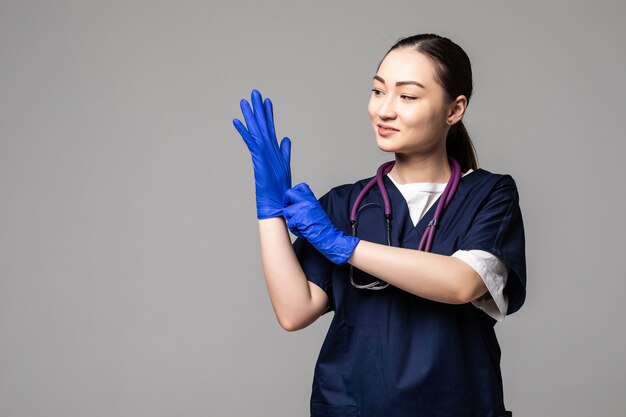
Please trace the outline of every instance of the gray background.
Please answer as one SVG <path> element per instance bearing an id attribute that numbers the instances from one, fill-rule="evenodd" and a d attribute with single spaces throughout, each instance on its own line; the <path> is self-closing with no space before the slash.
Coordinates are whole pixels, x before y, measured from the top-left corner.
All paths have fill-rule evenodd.
<path id="1" fill-rule="evenodd" d="M 238 101 L 256 87 L 275 101 L 278 134 L 293 138 L 293 182 L 307 181 L 319 196 L 334 186 L 372 175 L 379 163 L 391 158 L 376 148 L 366 111 L 373 73 L 380 58 L 397 37 L 430 31 L 450 37 L 465 49 L 472 60 L 476 89 L 465 118 L 484 169 L 512 174 L 518 183 L 527 236 L 528 296 L 524 308 L 498 325 L 507 405 L 518 416 L 624 416 L 626 376 L 624 317 L 625 234 L 622 157 L 624 145 L 626 7 L 622 1 L 316 1 L 229 1 L 0 1 L 0 416 L 306 416 L 313 367 L 331 315 L 297 333 L 282 332 L 275 320 L 261 274 L 250 155 L 230 122 L 239 115 Z"/>

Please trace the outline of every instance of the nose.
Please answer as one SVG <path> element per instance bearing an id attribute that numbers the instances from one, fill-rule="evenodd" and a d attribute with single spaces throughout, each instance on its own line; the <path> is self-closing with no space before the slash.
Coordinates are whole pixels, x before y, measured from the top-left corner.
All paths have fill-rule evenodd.
<path id="1" fill-rule="evenodd" d="M 384 120 L 394 119 L 397 115 L 394 108 L 393 103 L 393 99 L 392 95 L 387 95 L 384 99 L 380 101 L 380 104 L 377 111 L 377 116 Z"/>

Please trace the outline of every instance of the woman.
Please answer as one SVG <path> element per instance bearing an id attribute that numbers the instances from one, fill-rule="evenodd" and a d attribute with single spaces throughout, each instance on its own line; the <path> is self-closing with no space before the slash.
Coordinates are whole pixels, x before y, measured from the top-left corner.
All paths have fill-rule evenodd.
<path id="1" fill-rule="evenodd" d="M 515 181 L 508 175 L 495 174 L 478 168 L 472 144 L 462 122 L 473 89 L 470 60 L 462 49 L 447 38 L 426 34 L 401 39 L 387 52 L 376 71 L 368 109 L 379 149 L 395 153 L 395 161 L 379 167 L 381 186 L 362 193 L 371 179 L 333 188 L 318 201 L 305 183 L 291 187 L 289 138 L 276 143 L 271 102 L 253 91 L 252 108 L 242 99 L 242 110 L 246 123 L 233 121 L 251 151 L 254 166 L 263 269 L 273 308 L 282 327 L 291 332 L 307 326 L 328 310 L 335 313 L 316 365 L 311 402 L 311 416 L 511 416 L 504 408 L 499 347 L 493 327 L 495 322 L 518 310 L 524 302 L 526 281 L 523 226 Z M 385 192 L 394 212 L 385 213 Z M 292 246 L 288 229 L 298 237 Z"/>

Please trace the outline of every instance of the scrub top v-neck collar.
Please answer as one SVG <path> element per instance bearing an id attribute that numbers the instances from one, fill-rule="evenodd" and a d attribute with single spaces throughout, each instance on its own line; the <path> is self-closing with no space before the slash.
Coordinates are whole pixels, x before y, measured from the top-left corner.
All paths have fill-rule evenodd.
<path id="1" fill-rule="evenodd" d="M 409 209 L 410 219 L 415 226 L 423 216 L 445 190 L 447 183 L 419 182 L 401 184 L 393 178 L 390 172 L 387 175 L 404 197 Z"/>
<path id="2" fill-rule="evenodd" d="M 406 200 L 398 188 L 388 175 L 383 176 L 384 184 L 391 200 L 393 207 L 392 218 L 398 221 L 397 219 L 404 219 L 402 223 L 392 221 L 396 227 L 395 241 L 401 243 L 402 247 L 412 248 L 414 246 L 416 248 L 430 221 L 433 217 L 437 207 L 441 195 L 440 194 L 431 206 L 422 216 L 415 226 L 410 216 L 410 211 Z M 444 212 L 441 220 L 445 222 L 445 213 L 448 209 L 452 209 L 455 204 L 462 199 L 463 194 L 465 194 L 467 181 L 468 178 L 473 178 L 472 174 L 482 169 L 478 168 L 462 176 L 457 190 L 448 207 Z M 397 230 L 399 226 L 401 230 Z"/>

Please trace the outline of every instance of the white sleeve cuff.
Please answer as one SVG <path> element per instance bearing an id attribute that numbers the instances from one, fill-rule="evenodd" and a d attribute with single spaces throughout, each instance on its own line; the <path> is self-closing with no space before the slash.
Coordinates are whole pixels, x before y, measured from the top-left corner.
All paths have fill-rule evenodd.
<path id="1" fill-rule="evenodd" d="M 504 291 L 508 274 L 508 268 L 500 258 L 488 252 L 480 250 L 459 250 L 451 255 L 465 262 L 473 268 L 482 278 L 491 296 L 491 299 L 476 300 L 472 301 L 473 305 L 482 310 L 491 317 L 498 321 L 504 321 L 508 307 L 508 299 Z"/>

